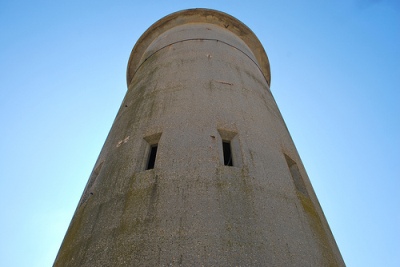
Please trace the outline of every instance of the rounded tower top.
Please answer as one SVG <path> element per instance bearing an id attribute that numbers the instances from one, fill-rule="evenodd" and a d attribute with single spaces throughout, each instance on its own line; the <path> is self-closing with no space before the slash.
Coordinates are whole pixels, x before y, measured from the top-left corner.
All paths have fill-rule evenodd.
<path id="1" fill-rule="evenodd" d="M 157 21 L 145 32 L 142 35 L 136 43 L 130 55 L 127 70 L 127 85 L 129 86 L 133 77 L 140 66 L 146 59 L 146 52 L 151 44 L 161 35 L 172 28 L 186 24 L 200 24 L 205 23 L 215 25 L 229 31 L 238 37 L 249 47 L 255 58 L 257 66 L 258 66 L 269 85 L 271 78 L 269 61 L 265 51 L 261 43 L 254 33 L 244 24 L 234 17 L 219 11 L 208 9 L 189 9 L 173 13 Z"/>

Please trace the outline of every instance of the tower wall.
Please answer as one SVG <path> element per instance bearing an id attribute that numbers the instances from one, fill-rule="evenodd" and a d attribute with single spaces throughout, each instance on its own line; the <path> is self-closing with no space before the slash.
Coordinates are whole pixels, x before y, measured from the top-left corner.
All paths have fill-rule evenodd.
<path id="1" fill-rule="evenodd" d="M 297 152 L 269 88 L 270 78 L 268 58 L 257 38 L 245 25 L 228 15 L 217 11 L 197 9 L 174 13 L 157 22 L 143 35 L 134 48 L 128 66 L 128 90 L 88 182 L 55 262 L 55 266 L 162 266 L 167 265 L 200 266 L 345 266 Z M 223 141 L 230 145 L 233 166 L 225 165 Z M 150 154 L 154 145 L 158 145 L 154 169 L 148 169 Z"/>

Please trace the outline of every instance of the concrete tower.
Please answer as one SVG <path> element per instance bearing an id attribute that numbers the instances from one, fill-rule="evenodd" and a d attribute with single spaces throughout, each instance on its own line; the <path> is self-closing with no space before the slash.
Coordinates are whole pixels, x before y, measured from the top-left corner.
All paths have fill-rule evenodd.
<path id="1" fill-rule="evenodd" d="M 137 42 L 130 56 L 127 72 L 128 90 L 81 198 L 55 262 L 55 266 L 301 266 L 345 266 L 342 258 L 292 140 L 270 90 L 270 70 L 268 58 L 260 42 L 251 30 L 235 18 L 215 10 L 193 9 L 175 13 L 163 18 L 150 27 Z"/>

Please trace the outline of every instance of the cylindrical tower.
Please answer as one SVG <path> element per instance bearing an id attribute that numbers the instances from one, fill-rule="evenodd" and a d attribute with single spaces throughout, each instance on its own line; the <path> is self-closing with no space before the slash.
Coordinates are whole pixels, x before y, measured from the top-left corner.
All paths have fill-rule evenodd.
<path id="1" fill-rule="evenodd" d="M 163 18 L 150 27 L 137 42 L 130 56 L 127 73 L 128 90 L 85 189 L 56 259 L 55 266 L 293 266 L 345 266 L 341 256 L 287 128 L 270 91 L 270 73 L 269 62 L 261 43 L 250 29 L 233 17 L 215 10 L 193 9 L 175 13 Z"/>

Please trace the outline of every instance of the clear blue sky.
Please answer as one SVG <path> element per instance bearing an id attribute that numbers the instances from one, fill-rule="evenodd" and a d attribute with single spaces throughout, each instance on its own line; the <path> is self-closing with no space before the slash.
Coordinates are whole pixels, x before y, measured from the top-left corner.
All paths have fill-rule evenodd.
<path id="1" fill-rule="evenodd" d="M 345 261 L 348 266 L 400 266 L 400 92 L 399 88 L 400 68 L 400 2 L 396 0 L 270 1 L 176 1 L 13 1 L 1 0 L 0 5 L 0 205 L 1 210 L 0 231 L 0 266 L 51 266 L 55 257 L 85 185 L 126 91 L 126 66 L 130 52 L 140 35 L 154 22 L 167 14 L 183 9 L 198 7 L 212 8 L 231 14 L 249 26 L 260 39 L 270 59 L 272 75 L 272 91 L 288 126 Z"/>

